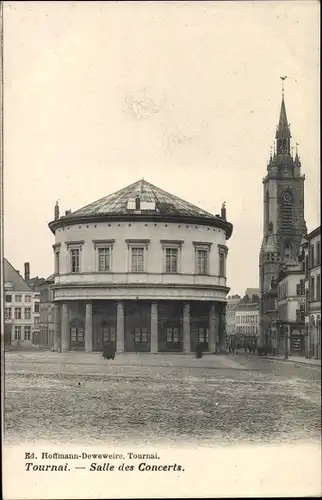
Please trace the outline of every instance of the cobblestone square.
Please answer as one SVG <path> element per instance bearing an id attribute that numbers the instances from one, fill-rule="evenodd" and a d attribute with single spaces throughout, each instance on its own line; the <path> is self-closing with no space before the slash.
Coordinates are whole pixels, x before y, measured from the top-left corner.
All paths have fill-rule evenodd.
<path id="1" fill-rule="evenodd" d="M 199 360 L 192 356 L 174 355 L 125 354 L 117 356 L 114 361 L 105 361 L 98 352 L 93 354 L 37 352 L 33 353 L 5 353 L 5 440 L 9 444 L 50 440 L 55 443 L 82 442 L 87 444 L 128 442 L 145 444 L 160 443 L 200 443 L 204 445 L 216 443 L 267 442 L 315 441 L 320 439 L 321 426 L 320 419 L 320 384 L 321 368 L 317 366 L 308 366 L 290 362 L 274 361 L 251 356 L 205 356 Z"/>

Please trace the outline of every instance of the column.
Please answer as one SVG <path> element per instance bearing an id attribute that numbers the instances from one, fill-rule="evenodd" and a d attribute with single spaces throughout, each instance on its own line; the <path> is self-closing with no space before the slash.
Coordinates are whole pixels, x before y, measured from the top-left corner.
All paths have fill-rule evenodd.
<path id="1" fill-rule="evenodd" d="M 61 352 L 66 352 L 68 351 L 70 347 L 69 338 L 69 308 L 68 303 L 64 303 L 62 304 L 61 313 L 61 323 L 62 327 L 61 334 Z"/>
<path id="2" fill-rule="evenodd" d="M 54 351 L 59 351 L 61 347 L 60 328 L 60 304 L 55 302 L 54 307 L 54 347 Z"/>
<path id="3" fill-rule="evenodd" d="M 210 353 L 216 353 L 216 327 L 215 322 L 216 316 L 215 303 L 210 304 L 209 319 L 209 325 L 208 344 L 208 348 Z"/>
<path id="4" fill-rule="evenodd" d="M 156 302 L 152 302 L 154 303 L 151 303 L 151 339 L 150 352 L 153 353 L 157 353 L 158 351 L 158 305 Z"/>
<path id="5" fill-rule="evenodd" d="M 190 338 L 190 304 L 188 303 L 184 303 L 183 310 L 183 352 L 186 353 L 190 353 L 191 351 Z"/>
<path id="6" fill-rule="evenodd" d="M 85 351 L 88 352 L 92 352 L 93 348 L 93 329 L 92 308 L 92 302 L 87 302 L 85 308 Z"/>
<path id="7" fill-rule="evenodd" d="M 117 303 L 117 335 L 116 352 L 119 353 L 124 353 L 124 302 L 122 301 Z"/>

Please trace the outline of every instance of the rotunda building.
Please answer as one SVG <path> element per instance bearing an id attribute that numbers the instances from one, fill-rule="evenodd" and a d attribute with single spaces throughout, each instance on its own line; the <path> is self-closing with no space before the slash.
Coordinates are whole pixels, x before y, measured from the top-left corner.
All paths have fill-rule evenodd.
<path id="1" fill-rule="evenodd" d="M 116 353 L 131 352 L 179 352 L 188 353 L 195 350 L 197 343 L 202 343 L 206 351 L 217 352 L 223 349 L 225 338 L 225 316 L 226 296 L 229 290 L 226 280 L 227 241 L 232 233 L 232 224 L 226 220 L 226 211 L 223 204 L 220 215 L 213 215 L 145 181 L 141 180 L 129 186 L 73 212 L 67 211 L 64 216 L 59 216 L 59 206 L 55 206 L 55 219 L 48 225 L 55 236 L 54 252 L 55 264 L 55 276 L 53 290 L 55 308 L 54 349 L 63 352 L 70 350 L 102 351 L 105 341 L 115 342 Z"/>

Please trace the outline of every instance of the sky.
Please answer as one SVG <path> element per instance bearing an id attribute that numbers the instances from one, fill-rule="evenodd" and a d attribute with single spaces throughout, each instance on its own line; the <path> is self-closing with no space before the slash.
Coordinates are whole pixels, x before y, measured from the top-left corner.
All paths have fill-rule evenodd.
<path id="1" fill-rule="evenodd" d="M 305 216 L 309 232 L 320 224 L 319 61 L 319 1 L 299 1 L 263 2 L 4 2 L 4 249 L 6 258 L 23 273 L 23 262 L 30 262 L 32 276 L 48 277 L 53 271 L 54 261 L 52 246 L 55 240 L 47 225 L 54 217 L 54 204 L 59 199 L 61 213 L 69 209 L 73 211 L 142 178 L 214 214 L 219 213 L 222 203 L 226 201 L 227 217 L 234 227 L 233 234 L 228 242 L 227 281 L 232 293 L 243 294 L 247 287 L 258 287 L 258 258 L 262 235 L 262 185 L 278 120 L 281 102 L 281 76 L 285 76 L 285 102 L 291 129 L 293 147 L 298 142 L 305 182 Z"/>

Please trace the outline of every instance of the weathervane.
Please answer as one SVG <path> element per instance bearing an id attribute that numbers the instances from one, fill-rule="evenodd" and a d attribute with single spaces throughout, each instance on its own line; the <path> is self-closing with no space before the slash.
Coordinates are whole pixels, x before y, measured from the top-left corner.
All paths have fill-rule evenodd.
<path id="1" fill-rule="evenodd" d="M 282 96 L 284 99 L 284 82 L 287 78 L 287 76 L 284 76 L 279 78 L 282 80 Z"/>

